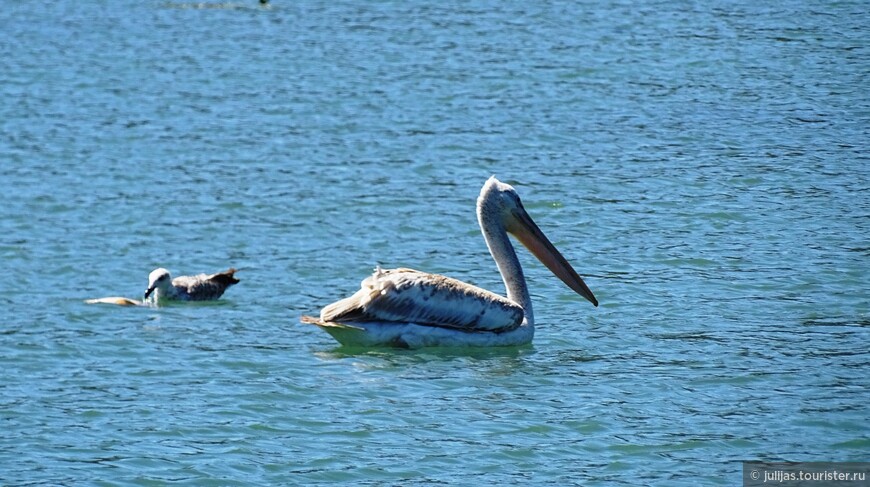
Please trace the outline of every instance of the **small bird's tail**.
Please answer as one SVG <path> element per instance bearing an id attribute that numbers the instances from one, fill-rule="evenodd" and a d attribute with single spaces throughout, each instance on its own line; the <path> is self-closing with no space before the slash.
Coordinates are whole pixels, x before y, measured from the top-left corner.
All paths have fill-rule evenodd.
<path id="1" fill-rule="evenodd" d="M 226 286 L 229 286 L 240 282 L 239 279 L 235 278 L 233 274 L 237 271 L 235 268 L 231 268 L 226 271 L 214 274 L 211 279 Z"/>

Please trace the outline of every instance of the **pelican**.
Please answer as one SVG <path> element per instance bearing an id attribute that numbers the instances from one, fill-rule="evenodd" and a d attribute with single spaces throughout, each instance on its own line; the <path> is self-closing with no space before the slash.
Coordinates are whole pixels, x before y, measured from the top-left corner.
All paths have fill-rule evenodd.
<path id="1" fill-rule="evenodd" d="M 405 268 L 385 270 L 377 268 L 374 274 L 362 281 L 360 290 L 353 295 L 324 307 L 319 318 L 302 315 L 301 322 L 317 325 L 343 345 L 358 346 L 393 346 L 411 348 L 434 346 L 515 346 L 530 343 L 534 335 L 534 319 L 531 299 L 518 257 L 508 237 L 509 232 L 571 289 L 597 307 L 598 301 L 579 275 L 547 238 L 526 212 L 514 187 L 499 181 L 493 176 L 486 181 L 477 200 L 477 216 L 482 233 L 507 289 L 507 298 L 452 278 Z"/>
<path id="2" fill-rule="evenodd" d="M 153 302 L 158 304 L 166 300 L 195 301 L 216 300 L 224 293 L 227 288 L 239 282 L 234 276 L 236 269 L 230 268 L 229 270 L 209 275 L 203 274 L 192 276 L 180 276 L 173 279 L 169 271 L 163 268 L 157 268 L 149 274 L 149 284 L 144 295 L 144 300 L 148 300 L 153 293 Z"/>

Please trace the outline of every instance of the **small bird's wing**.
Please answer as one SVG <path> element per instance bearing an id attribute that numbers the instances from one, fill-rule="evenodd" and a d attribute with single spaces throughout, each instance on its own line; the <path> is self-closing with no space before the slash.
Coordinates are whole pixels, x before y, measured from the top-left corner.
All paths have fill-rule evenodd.
<path id="1" fill-rule="evenodd" d="M 231 268 L 229 270 L 209 275 L 205 274 L 201 274 L 193 276 L 180 276 L 172 280 L 172 284 L 179 290 L 182 295 L 187 295 L 188 299 L 193 301 L 216 300 L 223 294 L 228 287 L 239 282 L 239 280 L 233 276 L 237 269 Z"/>

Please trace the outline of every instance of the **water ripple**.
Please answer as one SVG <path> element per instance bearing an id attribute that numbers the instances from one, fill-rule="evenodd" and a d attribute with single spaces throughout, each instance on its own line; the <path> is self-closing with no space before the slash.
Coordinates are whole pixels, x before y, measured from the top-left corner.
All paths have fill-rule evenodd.
<path id="1" fill-rule="evenodd" d="M 679 6 L 660 2 L 546 5 L 289 3 L 273 0 L 267 8 L 252 2 L 148 2 L 125 6 L 83 2 L 16 3 L 0 10 L 0 159 L 7 190 L 0 220 L 0 253 L 6 266 L 0 326 L 0 459 L 6 484 L 158 483 L 239 485 L 296 483 L 682 485 L 739 483 L 742 460 L 864 460 L 867 444 L 868 245 L 870 214 L 866 83 L 867 30 L 862 2 Z M 523 253 L 540 326 L 533 346 L 507 350 L 362 350 L 339 347 L 327 336 L 297 323 L 298 316 L 353 291 L 375 265 L 408 266 L 444 273 L 498 291 L 503 287 L 480 236 L 473 210 L 480 184 L 493 173 L 516 186 L 532 216 L 586 278 L 602 305 L 591 310 Z M 131 309 L 85 306 L 83 299 L 105 295 L 139 296 L 151 268 L 195 272 L 230 264 L 243 280 L 219 305 Z"/>

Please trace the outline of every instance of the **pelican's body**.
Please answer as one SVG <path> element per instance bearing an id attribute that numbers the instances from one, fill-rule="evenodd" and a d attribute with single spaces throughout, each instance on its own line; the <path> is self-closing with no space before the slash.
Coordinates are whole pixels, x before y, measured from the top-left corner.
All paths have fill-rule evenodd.
<path id="1" fill-rule="evenodd" d="M 199 301 L 216 300 L 224 293 L 227 288 L 239 282 L 234 276 L 236 270 L 232 268 L 226 271 L 209 275 L 201 274 L 193 276 L 180 276 L 173 279 L 167 269 L 159 268 L 149 274 L 149 284 L 144 296 L 145 300 L 149 300 L 153 303 L 158 304 L 165 301 Z"/>
<path id="2" fill-rule="evenodd" d="M 319 318 L 303 316 L 302 322 L 318 325 L 344 345 L 371 346 L 397 346 L 415 348 L 430 346 L 507 346 L 528 344 L 534 337 L 534 321 L 531 300 L 519 261 L 507 234 L 511 233 L 554 273 L 573 290 L 597 306 L 597 300 L 580 277 L 549 241 L 526 213 L 514 188 L 492 177 L 484 184 L 477 202 L 477 213 L 482 232 L 507 288 L 507 298 L 481 288 L 447 277 L 404 268 L 388 270 L 377 269 L 373 275 L 362 282 L 361 289 L 354 295 L 324 307 Z"/>

